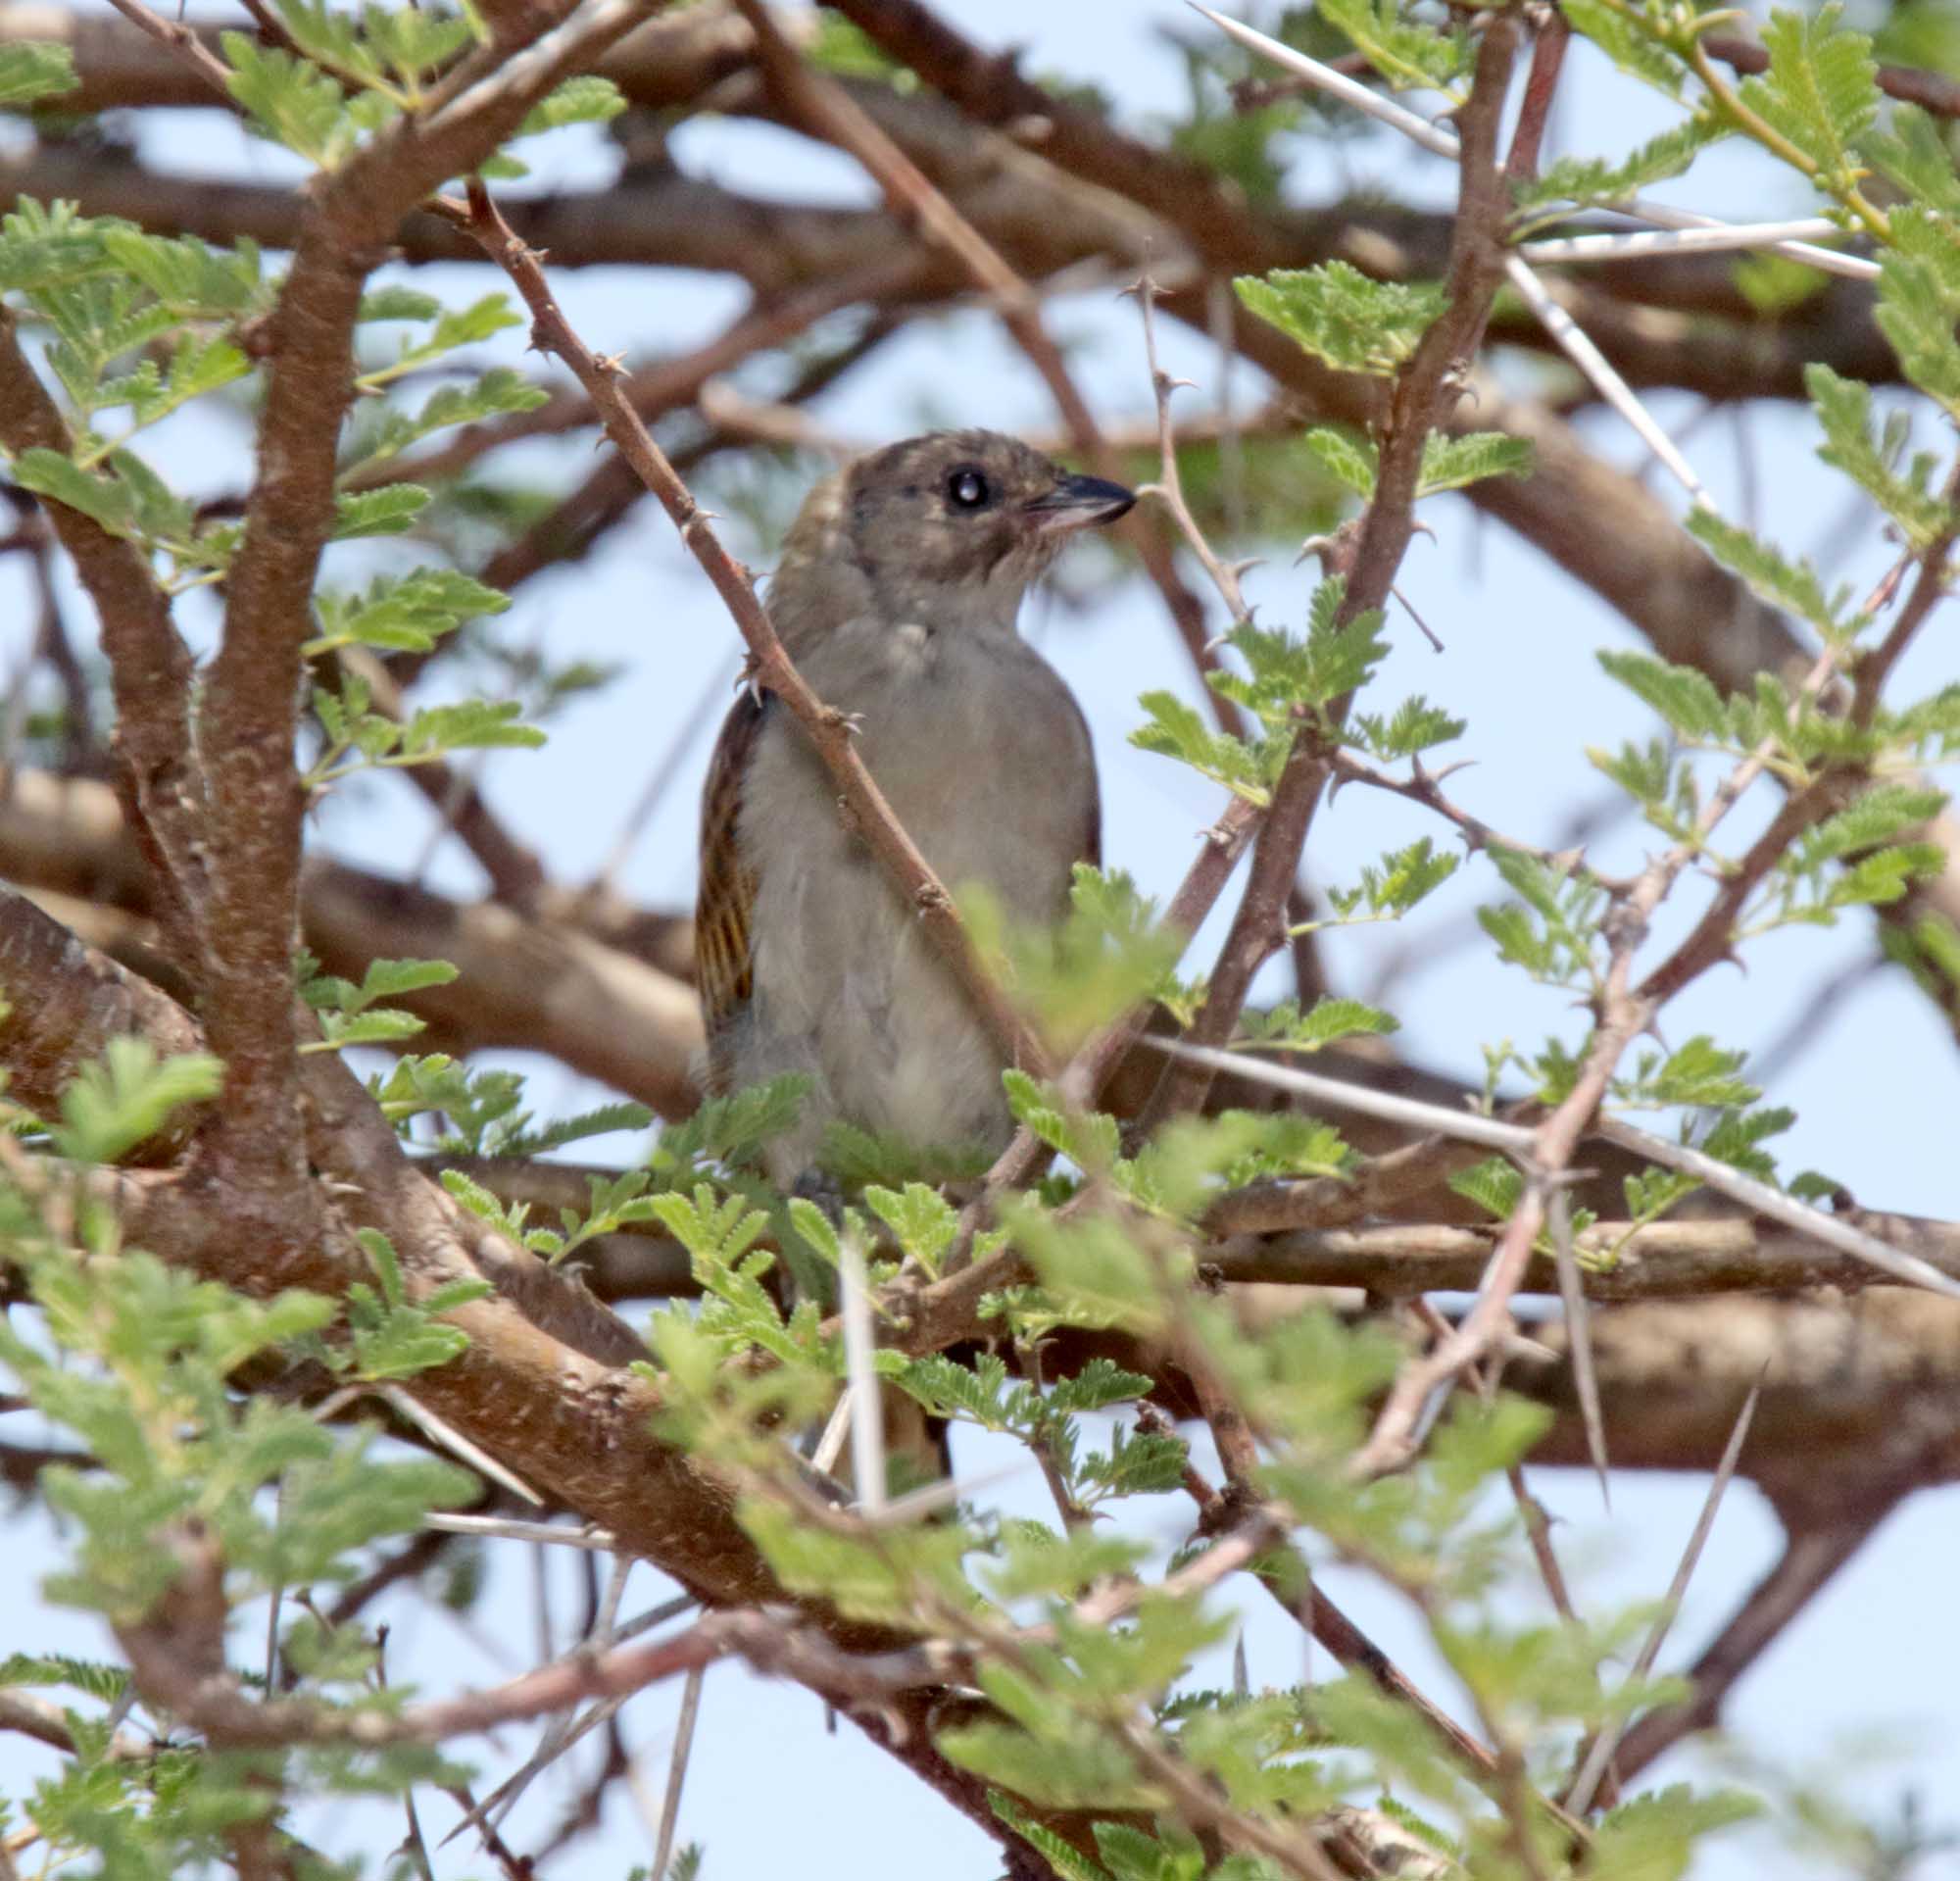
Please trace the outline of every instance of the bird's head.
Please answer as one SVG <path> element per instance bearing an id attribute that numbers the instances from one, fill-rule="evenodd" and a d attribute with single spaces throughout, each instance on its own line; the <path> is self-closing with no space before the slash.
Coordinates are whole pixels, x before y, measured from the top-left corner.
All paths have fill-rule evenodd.
<path id="1" fill-rule="evenodd" d="M 1131 510 L 1136 496 L 1118 483 L 1065 471 L 1041 453 L 1001 433 L 973 429 L 918 436 L 868 454 L 811 493 L 792 529 L 771 593 L 771 611 L 791 646 L 855 618 L 939 626 L 1011 629 L 1023 593 L 1048 568 L 1071 532 L 1115 520 Z"/>

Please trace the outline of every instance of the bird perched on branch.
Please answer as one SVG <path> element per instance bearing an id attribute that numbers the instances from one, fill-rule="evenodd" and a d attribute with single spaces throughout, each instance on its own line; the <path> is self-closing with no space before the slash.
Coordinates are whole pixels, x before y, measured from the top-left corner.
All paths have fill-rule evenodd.
<path id="1" fill-rule="evenodd" d="M 800 512 L 769 592 L 769 613 L 792 660 L 824 703 L 854 716 L 862 759 L 925 859 L 948 888 L 984 883 L 1015 921 L 1056 922 L 1066 911 L 1073 864 L 1099 858 L 1099 795 L 1089 735 L 1079 707 L 1057 674 L 1015 631 L 1020 601 L 1073 531 L 1120 519 L 1136 500 L 1122 485 L 1064 471 L 1024 443 L 982 429 L 914 437 L 864 457 L 814 489 Z M 842 818 L 834 783 L 786 706 L 769 695 L 740 699 L 724 722 L 705 787 L 696 946 L 710 1040 L 710 1084 L 720 1092 L 792 1071 L 811 1078 L 797 1129 L 770 1147 L 770 1174 L 784 1188 L 804 1174 L 833 1118 L 921 1144 L 1003 1146 L 1008 1132 L 1000 1049 L 963 987 L 864 842 Z"/>

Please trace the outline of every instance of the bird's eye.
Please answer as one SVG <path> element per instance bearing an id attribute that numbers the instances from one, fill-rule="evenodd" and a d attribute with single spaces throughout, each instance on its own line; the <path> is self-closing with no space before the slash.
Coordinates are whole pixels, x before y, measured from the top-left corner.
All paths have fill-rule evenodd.
<path id="1" fill-rule="evenodd" d="M 992 494 L 988 480 L 980 470 L 968 467 L 954 470 L 949 476 L 947 486 L 948 499 L 956 509 L 971 511 L 985 507 Z"/>

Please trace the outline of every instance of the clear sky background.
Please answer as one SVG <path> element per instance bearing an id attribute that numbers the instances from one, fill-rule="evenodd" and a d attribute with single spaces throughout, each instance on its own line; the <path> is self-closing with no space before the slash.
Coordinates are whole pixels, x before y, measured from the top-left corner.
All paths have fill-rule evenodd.
<path id="1" fill-rule="evenodd" d="M 546 751 L 496 755 L 482 775 L 491 802 L 565 881 L 601 866 L 651 771 L 679 749 L 677 778 L 623 864 L 620 885 L 653 906 L 692 901 L 696 793 L 738 647 L 734 631 L 650 501 L 586 560 L 527 582 L 504 625 L 512 642 L 621 666 L 620 680 L 555 719 Z M 1437 654 L 1398 611 L 1384 697 L 1419 690 L 1469 721 L 1457 799 L 1508 834 L 1555 846 L 1613 796 L 1580 746 L 1652 735 L 1654 721 L 1596 668 L 1598 648 L 1642 645 L 1617 616 L 1455 498 L 1428 507 L 1439 540 L 1414 543 L 1399 584 L 1445 644 Z M 1741 1686 L 1729 1712 L 1739 1737 L 1785 1781 L 1824 1780 L 1877 1811 L 1916 1787 L 1934 1819 L 1960 1820 L 1960 1653 L 1950 1608 L 1960 1491 L 1923 1495 L 1901 1511 Z M 1828 1168 L 1868 1204 L 1946 1217 L 1960 1213 L 1952 1151 L 1960 1073 L 1950 1039 L 1897 975 L 1866 979 L 1816 1023 L 1801 1023 L 1803 996 L 1870 949 L 1856 918 L 1837 932 L 1800 929 L 1753 946 L 1747 970 L 1711 973 L 1670 1010 L 1670 1041 L 1709 1029 L 1726 1044 L 1780 1051 L 1772 1095 L 1800 1114 L 1779 1150 L 1785 1168 Z M 998 1871 L 989 1841 L 804 1694 L 724 1665 L 710 1674 L 681 1816 L 681 1839 L 705 1842 L 709 1876 L 977 1881 Z M 1154 593 L 1086 549 L 1061 573 L 1070 600 L 1034 602 L 1025 625 L 1085 701 L 1103 775 L 1106 858 L 1160 895 L 1177 883 L 1221 798 L 1189 772 L 1127 745 L 1142 689 L 1195 690 Z M 1404 1047 L 1419 1064 L 1475 1077 L 1487 1043 L 1579 1037 L 1584 1026 L 1565 999 L 1487 963 L 1471 915 L 1498 892 L 1493 873 L 1473 864 L 1405 925 L 1329 934 L 1325 950 L 1339 989 L 1370 997 L 1390 974 Z M 812 409 L 836 432 L 877 442 L 942 422 L 1052 431 L 1047 394 L 989 319 L 976 313 L 920 324 Z M 1814 461 L 1809 415 L 1789 408 L 1708 418 L 1687 397 L 1655 401 L 1722 508 L 1800 552 L 1840 555 L 1828 574 L 1869 584 L 1886 558 L 1869 525 L 1846 547 L 1845 487 Z M 1205 30 L 1177 0 L 995 0 L 957 12 L 977 39 L 1027 48 L 1030 68 L 1098 81 L 1137 124 L 1181 105 L 1183 66 L 1162 35 Z M 1621 1476 L 1609 1513 L 1589 1477 L 1537 1473 L 1586 1612 L 1660 1594 L 1696 1515 L 1702 1478 Z M 466 1625 L 397 1604 L 389 1671 L 438 1690 L 506 1676 L 537 1657 L 533 1563 L 522 1544 L 495 1543 L 487 1599 Z M 594 348 L 641 357 L 685 349 L 725 325 L 745 293 L 718 277 L 595 269 L 556 275 L 566 313 Z M 703 120 L 673 139 L 681 167 L 780 198 L 869 204 L 874 191 L 843 157 L 763 125 Z M 473 862 L 452 841 L 435 847 L 422 798 L 394 780 L 350 791 L 320 817 L 320 841 L 464 894 L 480 885 Z M 1686 1664 L 1778 1555 L 1777 1523 L 1749 1487 L 1732 1490 L 1663 1663 Z M 1102 293 L 1054 302 L 1048 317 L 1103 420 L 1146 415 L 1151 395 L 1133 308 Z M 1546 152 L 1615 153 L 1660 125 L 1665 111 L 1577 47 Z M 0 1649 L 101 1651 L 94 1624 L 38 1604 L 48 1539 L 37 1518 L 15 1520 L 0 1542 Z M 1407 805 L 1349 789 L 1318 817 L 1308 856 L 1315 881 L 1346 883 L 1386 848 L 1444 829 Z M 1291 191 L 1320 201 L 1345 177 L 1440 205 L 1454 187 L 1447 168 L 1396 142 L 1329 149 L 1299 142 Z M 179 113 L 145 127 L 144 158 L 184 173 L 287 178 L 297 167 L 214 113 Z M 1672 193 L 1704 209 L 1756 216 L 1801 210 L 1793 194 L 1766 201 L 1763 171 L 1721 151 Z M 623 1719 L 647 1811 L 657 1816 L 678 1694 L 670 1687 L 635 1699 Z M 1301 1676 L 1298 1633 L 1249 1587 L 1236 1590 L 1254 1684 Z M 166 460 L 201 494 L 236 476 L 236 431 L 197 415 L 175 428 Z M 1329 1587 L 1419 1678 L 1434 1667 L 1408 1615 L 1367 1584 L 1334 1569 Z M 646 1824 L 619 1806 L 564 1872 L 622 1874 L 652 1854 Z M 612 173 L 599 137 L 568 132 L 536 147 L 540 184 L 592 187 Z M 1299 620 L 1312 579 L 1280 544 L 1248 587 L 1266 619 Z M 375 1806 L 350 1806 L 308 1830 L 330 1853 L 392 1847 L 400 1819 Z M 1776 1846 L 1745 1833 L 1709 1847 L 1695 1872 L 1711 1881 L 1791 1869 Z M 1893 682 L 1905 697 L 1956 669 L 1951 609 L 1923 636 Z M 572 1794 L 564 1768 L 538 1784 L 507 1828 L 520 1851 L 546 1832 Z M 523 468 L 570 483 L 593 460 L 585 441 L 528 448 Z M 1622 817 L 1595 840 L 1598 866 L 1636 867 L 1648 846 L 1639 823 Z M 560 1651 L 580 1609 L 564 1552 L 546 1563 Z M 22 658 L 31 618 L 0 587 L 0 672 Z M 521 1729 L 471 1751 L 488 1787 L 532 1747 Z M 1167 365 L 1211 388 L 1219 369 L 1204 347 L 1173 328 Z M 593 1090 L 553 1067 L 533 1087 L 547 1114 L 592 1100 Z M 459 301 L 490 290 L 484 270 L 419 270 L 418 281 Z M 1642 448 L 1610 418 L 1584 421 L 1598 449 L 1635 468 Z M 0 1776 L 11 1791 L 43 1762 L 20 1738 L 0 1737 Z M 628 1615 L 672 1591 L 644 1564 L 628 1584 Z M 1046 1513 L 1040 1481 L 1019 1478 L 1001 1492 L 1009 1506 Z M 444 1878 L 488 1871 L 462 1842 L 437 1857 Z M 1696 1751 L 1655 1768 L 1656 1783 L 1716 1767 Z M 962 1474 L 1004 1460 L 986 1443 L 959 1450 Z M 1695 913 L 1688 895 L 1660 925 L 1660 946 Z M 523 361 L 520 329 L 481 359 Z M 454 1811 L 438 1798 L 423 1812 L 433 1840 Z M 1257 397 L 1256 373 L 1236 368 L 1239 400 Z M 730 523 L 737 550 L 761 561 L 765 549 Z M 1207 961 L 1222 929 L 1214 920 L 1192 957 Z"/>

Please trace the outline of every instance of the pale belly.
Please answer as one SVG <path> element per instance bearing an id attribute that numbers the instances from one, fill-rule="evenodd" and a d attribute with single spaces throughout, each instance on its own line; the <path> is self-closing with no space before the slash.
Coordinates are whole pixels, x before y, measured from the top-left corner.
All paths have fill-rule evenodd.
<path id="1" fill-rule="evenodd" d="M 1000 1076 L 1004 1056 L 916 916 L 886 880 L 880 864 L 837 817 L 835 793 L 792 723 L 775 722 L 758 754 L 743 812 L 744 846 L 756 862 L 760 885 L 752 922 L 754 997 L 731 1041 L 739 1082 L 799 1070 L 813 1080 L 800 1128 L 771 1153 L 771 1175 L 786 1183 L 808 1166 L 831 1118 L 920 1144 L 1001 1147 L 1010 1130 Z M 847 691 L 810 669 L 819 693 L 861 714 L 860 751 L 904 825 L 955 896 L 974 883 L 991 891 L 1015 922 L 1052 925 L 1065 912 L 1071 868 L 1090 843 L 1096 811 L 1093 760 L 1079 715 L 1059 679 L 1018 642 L 1003 656 L 977 658 L 910 684 L 884 674 L 874 686 Z"/>

